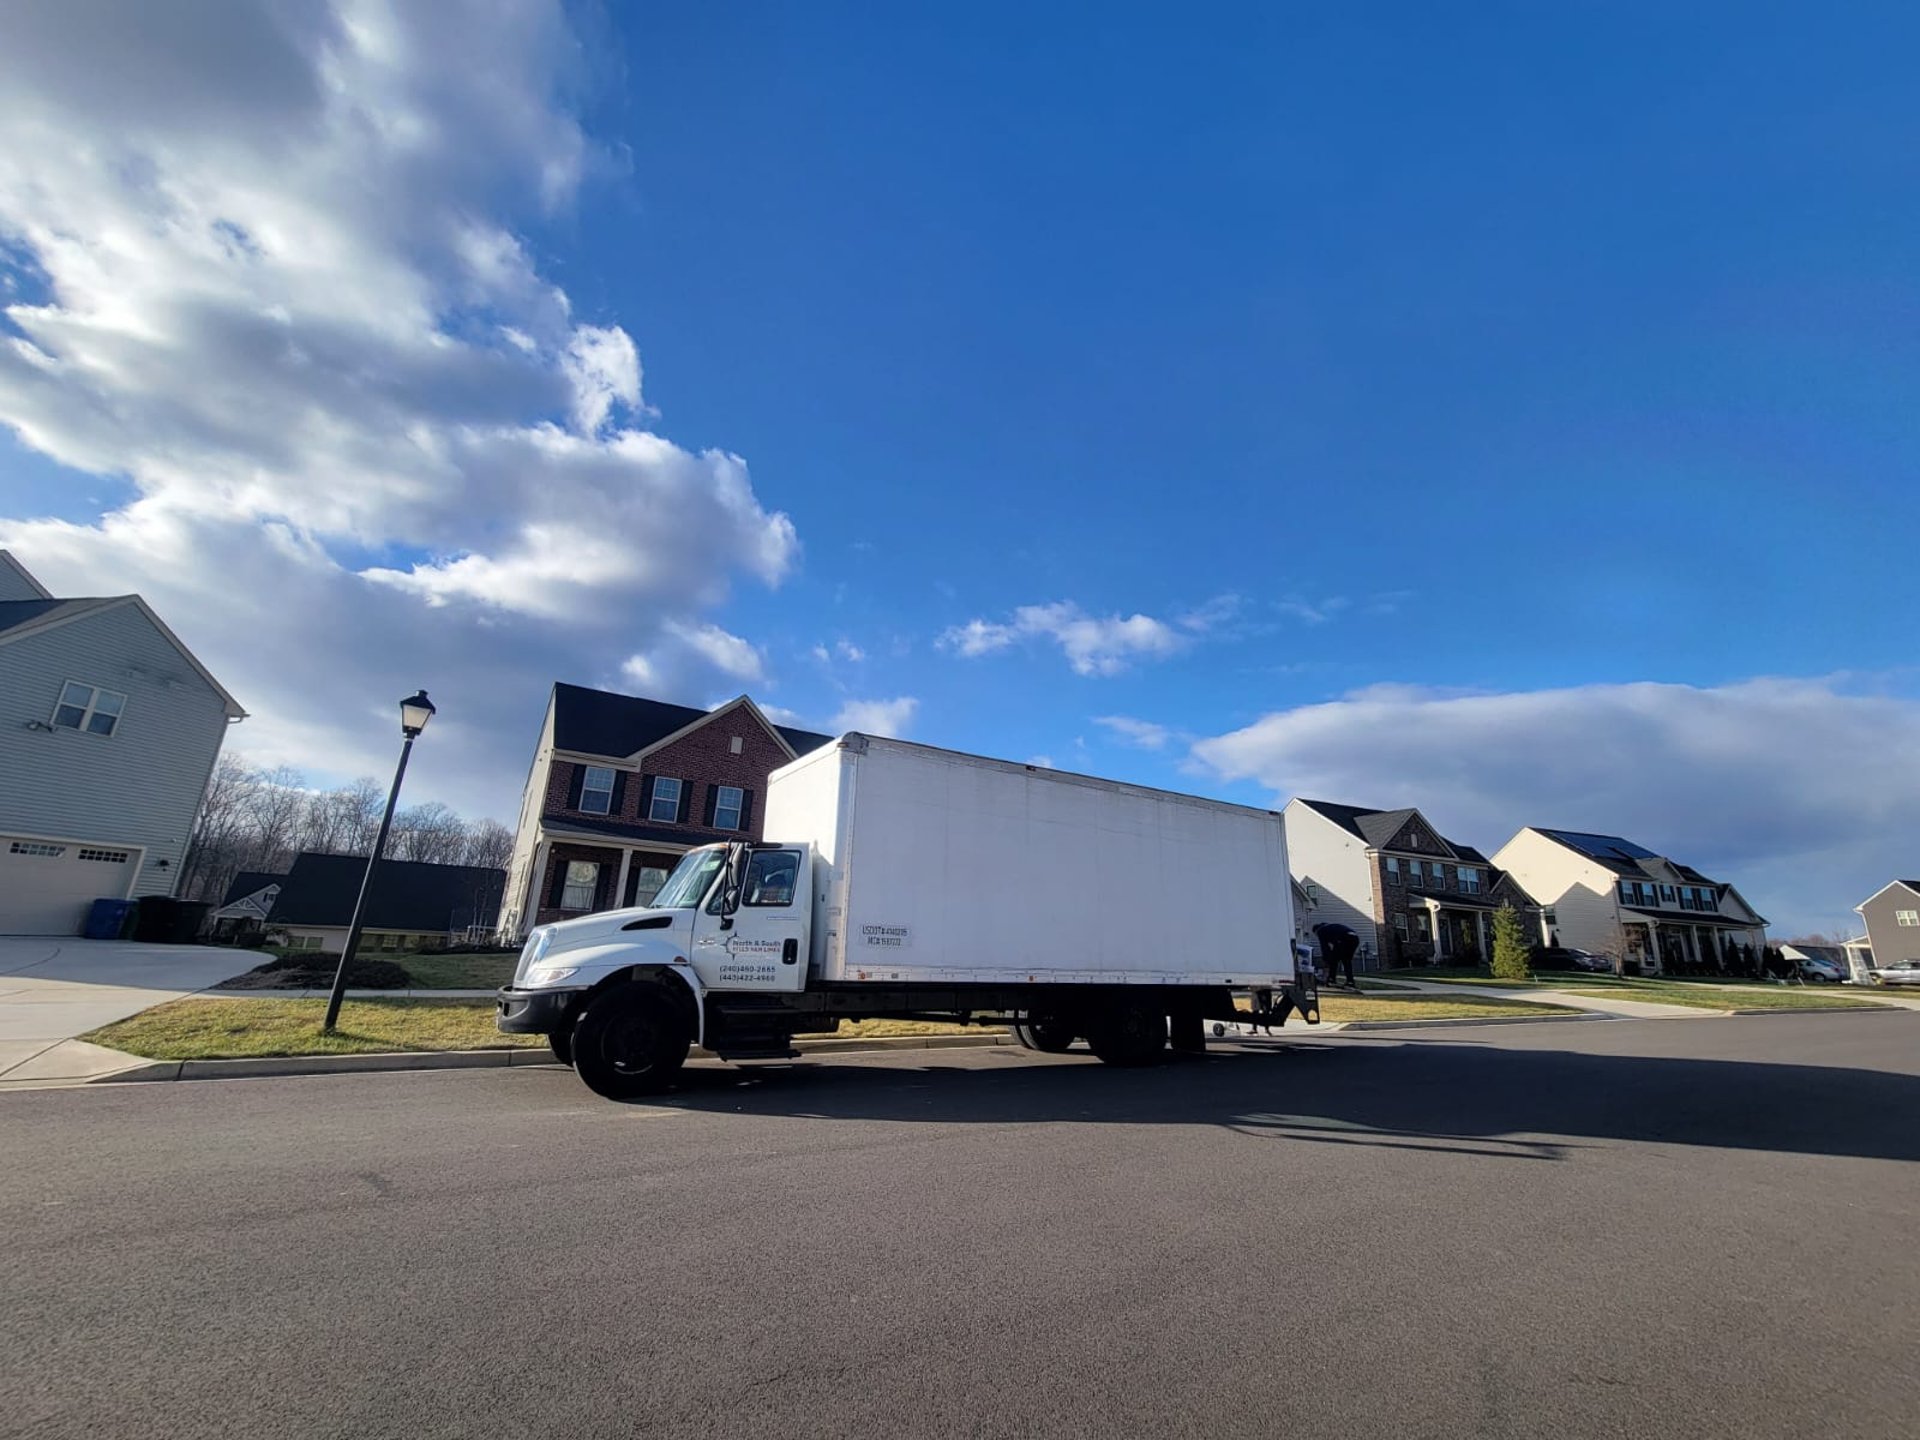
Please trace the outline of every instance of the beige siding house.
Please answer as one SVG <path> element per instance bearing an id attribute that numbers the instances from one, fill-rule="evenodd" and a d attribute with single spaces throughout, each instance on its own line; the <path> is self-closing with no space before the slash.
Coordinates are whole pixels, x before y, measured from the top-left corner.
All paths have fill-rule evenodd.
<path id="1" fill-rule="evenodd" d="M 1715 971 L 1726 968 L 1729 945 L 1760 953 L 1766 946 L 1766 922 L 1729 883 L 1713 880 L 1698 871 L 1619 836 L 1531 827 L 1521 830 L 1492 857 L 1495 864 L 1511 872 L 1543 908 L 1542 919 L 1546 942 L 1624 958 L 1651 971 Z"/>
<path id="2" fill-rule="evenodd" d="M 1865 958 L 1874 967 L 1920 960 L 1920 879 L 1892 881 L 1856 907 L 1865 924 L 1870 951 Z"/>

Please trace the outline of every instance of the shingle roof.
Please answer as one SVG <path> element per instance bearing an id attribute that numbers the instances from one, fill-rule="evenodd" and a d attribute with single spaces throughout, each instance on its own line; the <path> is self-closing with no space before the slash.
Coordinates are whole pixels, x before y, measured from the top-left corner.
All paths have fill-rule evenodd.
<path id="1" fill-rule="evenodd" d="M 1637 875 L 1646 874 L 1639 861 L 1658 858 L 1654 853 L 1622 837 L 1537 827 L 1540 833 L 1570 849 L 1621 874 Z"/>
<path id="2" fill-rule="evenodd" d="M 631 755 L 693 724 L 714 712 L 638 697 L 619 694 L 561 682 L 554 685 L 554 745 L 560 750 L 618 758 Z M 777 724 L 773 727 L 797 756 L 830 744 L 833 737 Z"/>
<path id="3" fill-rule="evenodd" d="M 463 930 L 473 925 L 491 926 L 497 919 L 506 876 L 504 869 L 383 860 L 375 874 L 363 924 L 369 928 L 430 933 Z M 280 880 L 281 890 L 269 918 L 269 924 L 348 927 L 366 867 L 366 857 L 305 852 L 297 856 L 288 874 Z"/>
<path id="4" fill-rule="evenodd" d="M 1377 810 L 1308 799 L 1300 796 L 1300 802 L 1316 811 L 1376 848 L 1384 848 L 1406 823 L 1418 814 L 1417 808 L 1407 807 L 1391 810 Z M 1441 836 L 1439 840 L 1469 864 L 1488 864 L 1487 858 L 1473 847 L 1458 844 Z"/>
<path id="5" fill-rule="evenodd" d="M 704 831 L 696 828 L 641 825 L 590 817 L 567 816 L 563 818 L 548 818 L 541 821 L 541 830 L 550 835 L 562 835 L 586 838 L 610 837 L 624 840 L 667 844 L 676 849 L 706 844 L 720 840 L 741 838 L 739 832 Z"/>
<path id="6" fill-rule="evenodd" d="M 0 602 L 0 634 L 18 627 L 63 613 L 75 613 L 100 607 L 109 601 L 98 598 L 69 598 L 65 599 L 37 599 Z"/>
<path id="7" fill-rule="evenodd" d="M 230 884 L 221 903 L 223 907 L 232 904 L 274 884 L 284 884 L 287 877 L 282 873 L 253 871 L 241 871 L 236 874 Z"/>

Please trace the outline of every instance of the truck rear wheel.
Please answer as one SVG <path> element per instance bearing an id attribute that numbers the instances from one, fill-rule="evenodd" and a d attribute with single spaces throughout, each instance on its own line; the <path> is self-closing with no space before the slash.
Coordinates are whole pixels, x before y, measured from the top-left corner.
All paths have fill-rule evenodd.
<path id="1" fill-rule="evenodd" d="M 1063 1053 L 1069 1050 L 1077 1037 L 1071 1025 L 1053 1019 L 1032 1019 L 1013 1024 L 1011 1028 L 1016 1042 L 1024 1048 L 1047 1053 Z"/>
<path id="2" fill-rule="evenodd" d="M 574 1068 L 590 1089 L 605 1098 L 623 1100 L 658 1093 L 667 1088 L 681 1069 L 691 1044 L 691 1033 L 680 1006 L 658 984 L 630 983 L 599 995 L 583 1011 L 570 1037 Z"/>
<path id="3" fill-rule="evenodd" d="M 1159 1007 L 1136 1002 L 1117 1005 L 1100 1015 L 1089 1027 L 1088 1042 L 1095 1055 L 1106 1064 L 1134 1067 L 1156 1064 L 1162 1057 L 1167 1043 L 1167 1017 Z"/>

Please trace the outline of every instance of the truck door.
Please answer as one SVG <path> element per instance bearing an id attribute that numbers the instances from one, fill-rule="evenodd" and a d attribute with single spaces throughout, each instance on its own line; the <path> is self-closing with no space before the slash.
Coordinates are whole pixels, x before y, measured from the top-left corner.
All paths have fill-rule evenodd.
<path id="1" fill-rule="evenodd" d="M 692 962 L 703 984 L 708 990 L 794 992 L 805 988 L 811 903 L 808 851 L 799 847 L 755 848 L 747 856 L 736 907 L 726 915 L 724 881 L 695 918 Z"/>

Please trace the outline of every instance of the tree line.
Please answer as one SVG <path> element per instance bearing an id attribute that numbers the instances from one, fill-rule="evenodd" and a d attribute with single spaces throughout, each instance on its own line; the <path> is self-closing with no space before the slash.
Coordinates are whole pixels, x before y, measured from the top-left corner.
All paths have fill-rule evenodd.
<path id="1" fill-rule="evenodd" d="M 213 773 L 194 829 L 178 893 L 185 898 L 221 902 L 234 877 L 243 870 L 284 873 L 302 851 L 367 855 L 375 841 L 386 802 L 386 788 L 369 776 L 329 790 L 313 789 L 300 772 L 289 767 L 255 768 L 239 755 L 223 755 Z M 468 821 L 443 803 L 428 802 L 396 811 L 385 855 L 393 859 L 506 868 L 511 855 L 514 832 L 493 818 Z"/>

